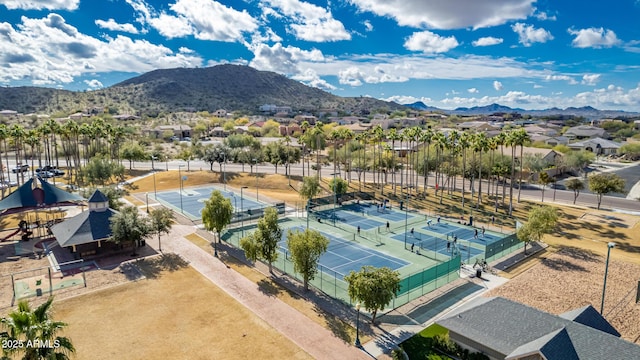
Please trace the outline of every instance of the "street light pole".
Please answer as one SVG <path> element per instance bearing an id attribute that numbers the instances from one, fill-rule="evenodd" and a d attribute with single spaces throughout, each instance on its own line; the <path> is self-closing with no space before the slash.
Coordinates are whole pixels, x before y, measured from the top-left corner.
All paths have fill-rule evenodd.
<path id="1" fill-rule="evenodd" d="M 180 197 L 180 209 L 182 214 L 184 214 L 183 207 L 182 190 L 183 192 L 183 184 L 181 172 L 181 168 L 185 166 L 181 164 L 182 165 L 178 165 L 179 175 L 180 185 L 179 189 Z"/>
<path id="2" fill-rule="evenodd" d="M 244 230 L 243 221 L 244 217 L 243 206 L 243 191 L 245 188 L 249 188 L 247 186 L 243 186 L 240 190 L 241 190 L 241 202 L 240 209 L 241 227 L 241 232 L 243 238 L 244 236 Z"/>
<path id="3" fill-rule="evenodd" d="M 226 192 L 226 155 L 225 153 L 221 153 L 221 154 L 223 157 L 223 183 L 224 189 Z"/>
<path id="4" fill-rule="evenodd" d="M 149 213 L 149 205 L 148 194 L 149 196 L 148 192 L 145 193 L 146 197 L 146 212 Z"/>
<path id="5" fill-rule="evenodd" d="M 404 203 L 405 211 L 405 222 L 404 241 L 404 248 L 406 251 L 407 247 L 407 238 L 408 218 L 408 196 L 409 195 L 405 194 L 405 205 Z"/>
<path id="6" fill-rule="evenodd" d="M 360 307 L 360 303 L 358 302 L 355 307 L 356 307 L 357 312 L 356 327 L 356 337 L 354 345 L 359 348 L 361 347 L 361 343 L 359 337 L 359 321 Z"/>
<path id="7" fill-rule="evenodd" d="M 606 283 L 607 279 L 608 269 L 610 254 L 611 249 L 617 245 L 613 242 L 609 242 L 607 245 L 608 248 L 606 261 L 604 278 L 603 289 L 601 304 L 600 312 L 601 316 L 603 313 L 605 297 L 606 289 Z"/>

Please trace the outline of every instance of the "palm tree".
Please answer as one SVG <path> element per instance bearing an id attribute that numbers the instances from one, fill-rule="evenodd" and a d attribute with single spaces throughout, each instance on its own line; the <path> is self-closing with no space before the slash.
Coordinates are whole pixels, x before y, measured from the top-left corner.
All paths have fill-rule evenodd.
<path id="1" fill-rule="evenodd" d="M 320 151 L 325 148 L 325 134 L 323 128 L 323 122 L 317 122 L 314 127 L 311 131 L 311 139 L 312 139 L 311 143 L 312 147 L 316 152 L 317 179 L 320 179 L 321 177 Z"/>
<path id="2" fill-rule="evenodd" d="M 507 143 L 507 133 L 503 131 L 501 131 L 495 138 L 497 146 L 501 147 L 500 148 L 501 154 L 501 159 L 504 158 L 504 149 Z M 503 182 L 502 187 L 502 206 L 506 205 L 505 204 L 506 192 L 506 188 L 505 185 L 507 184 Z"/>
<path id="3" fill-rule="evenodd" d="M 23 344 L 38 344 L 42 346 L 29 346 L 10 348 L 3 348 L 3 358 L 9 358 L 19 354 L 23 355 L 22 359 L 30 360 L 61 359 L 59 360 L 69 359 L 69 355 L 76 351 L 69 338 L 56 335 L 68 324 L 58 321 L 54 321 L 51 317 L 51 308 L 54 297 L 50 297 L 47 301 L 39 306 L 35 309 L 31 309 L 27 300 L 21 300 L 18 304 L 18 308 L 10 313 L 7 317 L 0 319 L 0 322 L 6 331 L 0 333 L 0 337 L 3 341 L 14 342 L 19 342 Z"/>
<path id="4" fill-rule="evenodd" d="M 462 203 L 461 205 L 464 209 L 465 201 L 465 187 L 466 165 L 467 161 L 466 156 L 467 150 L 471 145 L 471 135 L 465 131 L 460 135 L 459 140 L 457 146 L 460 151 L 461 151 L 462 155 Z M 470 185 L 473 186 L 473 184 Z"/>
<path id="5" fill-rule="evenodd" d="M 23 143 L 26 133 L 23 127 L 15 123 L 10 129 L 10 136 L 13 140 L 14 144 L 15 158 L 17 164 L 21 163 L 22 159 L 22 151 Z M 24 184 L 24 172 L 20 172 L 20 178 Z M 20 186 L 20 180 L 18 177 L 18 183 Z"/>
<path id="6" fill-rule="evenodd" d="M 10 180 L 10 175 L 11 173 L 9 163 L 9 154 L 7 146 L 7 140 L 9 137 L 9 130 L 5 124 L 0 124 L 0 146 L 1 144 L 0 150 L 4 155 L 6 163 L 7 177 L 7 184 Z M 0 180 L 4 182 L 4 172 L 1 168 L 2 168 L 1 162 L 2 158 L 0 157 Z M 4 199 L 5 192 L 5 188 L 3 185 L 2 190 L 2 196 Z"/>
<path id="7" fill-rule="evenodd" d="M 474 139 L 474 151 L 479 151 L 479 174 L 478 178 L 479 182 L 479 186 L 477 202 L 477 209 L 482 202 L 481 197 L 482 199 L 482 168 L 483 164 L 482 159 L 482 153 L 489 150 L 489 141 L 484 133 L 477 133 Z"/>
<path id="8" fill-rule="evenodd" d="M 387 134 L 387 138 L 391 141 L 392 145 L 391 144 L 392 157 L 395 159 L 396 155 L 395 154 L 395 143 L 396 141 L 401 139 L 401 137 L 396 128 L 392 128 L 388 130 Z M 396 181 L 396 174 L 395 167 L 394 165 L 393 171 L 392 177 L 393 181 L 393 185 L 394 196 L 396 193 L 397 186 Z M 395 160 L 392 162 L 395 164 Z"/>
<path id="9" fill-rule="evenodd" d="M 338 144 L 341 139 L 341 135 L 339 130 L 334 128 L 335 129 L 332 129 L 328 137 L 328 139 L 332 141 L 333 145 L 333 150 L 332 148 L 333 156 L 333 160 L 332 158 L 333 166 L 333 172 L 337 174 L 338 158 Z"/>
<path id="10" fill-rule="evenodd" d="M 301 125 L 302 133 L 299 138 L 299 142 L 301 143 L 303 147 L 302 152 L 302 173 L 303 179 L 305 176 L 305 158 L 307 158 L 306 154 L 306 150 L 309 133 L 308 135 L 307 131 L 310 126 L 308 122 L 307 120 L 303 121 Z"/>
<path id="11" fill-rule="evenodd" d="M 530 141 L 528 133 L 522 128 L 515 131 L 515 145 L 520 145 L 520 154 L 519 159 L 520 167 L 519 182 L 517 202 L 520 203 L 520 198 L 522 185 L 523 167 L 523 150 L 524 144 Z"/>
<path id="12" fill-rule="evenodd" d="M 430 127 L 425 130 L 427 131 L 422 131 L 420 135 L 420 141 L 423 145 L 423 155 L 426 149 L 426 157 L 423 156 L 423 160 L 424 182 L 424 190 L 425 196 L 427 192 L 429 168 L 430 147 L 434 134 Z"/>
<path id="13" fill-rule="evenodd" d="M 40 140 L 38 133 L 35 129 L 31 129 L 26 132 L 25 136 L 24 143 L 30 146 L 31 154 L 31 165 L 32 177 L 34 172 L 34 162 L 37 155 L 40 160 L 41 153 L 39 150 Z"/>
<path id="14" fill-rule="evenodd" d="M 436 156 L 437 160 L 436 173 L 436 189 L 435 194 L 437 197 L 438 187 L 439 186 L 441 191 L 443 191 L 442 180 L 442 159 L 444 151 L 447 143 L 447 139 L 443 133 L 439 132 L 434 135 L 433 139 L 436 149 Z M 440 204 L 442 204 L 442 198 L 441 196 Z"/>
<path id="15" fill-rule="evenodd" d="M 345 170 L 348 183 L 349 185 L 351 181 L 351 165 L 350 152 L 351 142 L 354 138 L 354 134 L 353 131 L 347 128 L 341 128 L 340 131 L 340 135 L 345 144 L 345 162 L 344 160 Z"/>

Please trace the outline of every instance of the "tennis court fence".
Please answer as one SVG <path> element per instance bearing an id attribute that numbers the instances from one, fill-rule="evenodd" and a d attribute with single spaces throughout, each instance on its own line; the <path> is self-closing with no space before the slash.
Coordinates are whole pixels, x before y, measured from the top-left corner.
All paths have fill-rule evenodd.
<path id="1" fill-rule="evenodd" d="M 517 233 L 513 233 L 505 237 L 492 243 L 486 245 L 485 250 L 485 260 L 488 262 L 498 259 L 504 256 L 514 252 L 520 249 L 524 246 L 524 242 L 520 241 L 517 237 Z"/>
<path id="2" fill-rule="evenodd" d="M 460 260 L 460 254 L 448 260 L 434 266 L 425 268 L 402 278 L 400 291 L 391 303 L 391 308 L 384 310 L 386 312 L 408 303 L 459 278 Z M 344 276 L 349 275 L 339 273 L 320 264 L 316 276 L 309 280 L 309 285 L 326 294 L 349 305 L 353 305 L 348 293 L 348 285 L 344 280 Z M 303 283 L 303 276 L 294 270 L 294 265 L 286 248 L 280 247 L 278 259 L 273 263 L 274 267 L 283 273 Z M 229 229 L 226 234 L 222 236 L 222 240 L 239 249 L 239 236 L 231 233 L 241 231 L 237 229 Z"/>

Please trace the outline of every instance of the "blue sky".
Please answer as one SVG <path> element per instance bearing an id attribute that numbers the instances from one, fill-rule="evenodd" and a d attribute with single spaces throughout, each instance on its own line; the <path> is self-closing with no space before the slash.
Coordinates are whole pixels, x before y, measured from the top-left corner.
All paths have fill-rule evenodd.
<path id="1" fill-rule="evenodd" d="M 591 106 L 602 109 L 640 110 L 640 0 L 567 0 L 559 1 L 539 0 L 308 0 L 169 0 L 0 0 L 0 84 L 7 86 L 37 85 L 77 90 L 90 90 L 109 86 L 128 78 L 157 68 L 204 67 L 224 63 L 245 64 L 261 70 L 273 71 L 340 96 L 367 96 L 404 103 L 418 101 L 445 109 L 487 105 L 493 103 L 528 109 Z"/>

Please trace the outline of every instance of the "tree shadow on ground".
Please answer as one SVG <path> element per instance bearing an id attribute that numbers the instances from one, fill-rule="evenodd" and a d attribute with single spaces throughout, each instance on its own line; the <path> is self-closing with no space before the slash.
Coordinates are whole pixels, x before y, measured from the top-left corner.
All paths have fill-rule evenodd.
<path id="1" fill-rule="evenodd" d="M 264 294 L 271 297 L 276 297 L 281 293 L 283 289 L 279 286 L 275 284 L 269 279 L 262 279 L 257 282 L 257 283 L 259 291 L 260 291 Z"/>
<path id="2" fill-rule="evenodd" d="M 588 269 L 571 261 L 555 257 L 551 257 L 549 258 L 545 258 L 541 260 L 541 264 L 553 270 L 560 271 L 576 271 L 587 272 Z M 575 259 L 579 261 L 590 262 L 601 262 L 601 256 L 591 251 L 574 247 L 570 247 L 566 246 L 561 248 L 557 253 L 568 256 L 572 259 Z"/>
<path id="3" fill-rule="evenodd" d="M 168 254 L 164 254 L 160 256 L 148 259 L 142 259 L 135 262 L 135 265 L 144 276 L 151 279 L 159 277 L 163 271 L 167 271 L 172 272 L 188 266 L 188 262 L 176 254 L 170 253 Z"/>

